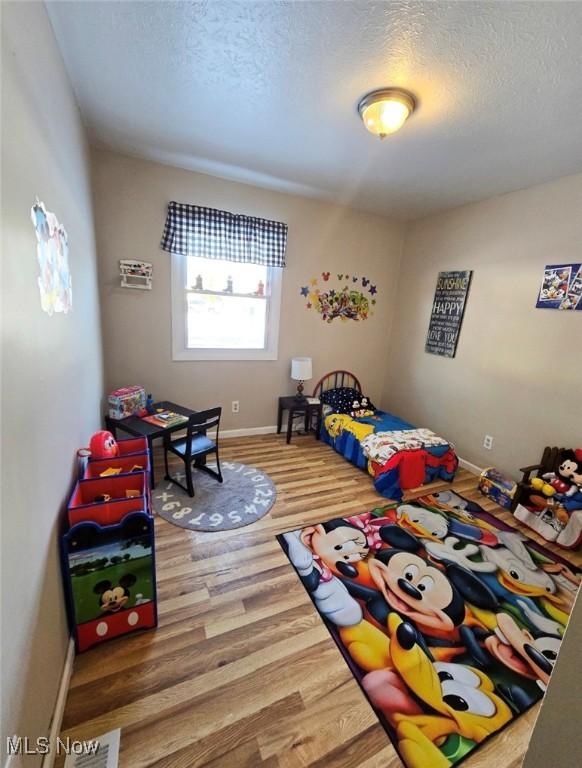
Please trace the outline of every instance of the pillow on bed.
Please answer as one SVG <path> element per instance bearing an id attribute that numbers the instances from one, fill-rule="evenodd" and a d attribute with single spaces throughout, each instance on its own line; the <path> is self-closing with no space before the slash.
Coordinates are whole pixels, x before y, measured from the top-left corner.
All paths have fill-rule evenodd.
<path id="1" fill-rule="evenodd" d="M 341 387 L 328 390 L 322 393 L 321 398 L 322 403 L 331 406 L 334 412 L 344 414 L 349 414 L 353 409 L 353 402 L 360 399 L 362 395 L 358 390 L 350 387 Z M 368 406 L 369 410 L 376 410 L 370 401 Z"/>

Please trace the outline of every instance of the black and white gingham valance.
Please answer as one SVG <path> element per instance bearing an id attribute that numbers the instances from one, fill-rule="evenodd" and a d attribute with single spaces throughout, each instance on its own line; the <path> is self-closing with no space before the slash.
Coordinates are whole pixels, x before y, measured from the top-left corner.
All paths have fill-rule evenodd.
<path id="1" fill-rule="evenodd" d="M 200 206 L 178 203 L 173 201 L 169 203 L 166 221 L 161 243 L 161 248 L 167 252 L 200 257 L 258 264 L 275 267 L 284 267 L 288 226 L 283 223 Z"/>

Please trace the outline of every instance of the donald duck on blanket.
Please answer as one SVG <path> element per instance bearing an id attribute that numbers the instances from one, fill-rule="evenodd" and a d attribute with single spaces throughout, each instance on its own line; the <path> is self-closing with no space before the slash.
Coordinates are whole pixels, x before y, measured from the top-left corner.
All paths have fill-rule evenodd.
<path id="1" fill-rule="evenodd" d="M 348 414 L 331 412 L 325 415 L 321 437 L 349 461 L 362 469 L 366 469 L 373 477 L 376 490 L 388 498 L 400 501 L 404 490 L 417 487 L 438 479 L 452 482 L 458 465 L 458 461 L 453 445 L 428 429 L 415 427 L 393 415 L 376 409 L 364 416 L 355 418 Z"/>

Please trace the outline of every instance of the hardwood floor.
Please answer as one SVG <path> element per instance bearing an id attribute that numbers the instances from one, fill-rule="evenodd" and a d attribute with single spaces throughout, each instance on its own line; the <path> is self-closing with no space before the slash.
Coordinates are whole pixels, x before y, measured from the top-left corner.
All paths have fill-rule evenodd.
<path id="1" fill-rule="evenodd" d="M 355 468 L 313 437 L 295 437 L 289 446 L 281 435 L 223 440 L 222 457 L 262 468 L 276 481 L 278 499 L 270 513 L 252 526 L 228 532 L 193 533 L 156 518 L 159 628 L 105 643 L 76 658 L 63 724 L 63 737 L 92 738 L 112 728 L 122 727 L 120 767 L 204 768 L 297 768 L 396 768 L 401 762 L 275 538 L 275 534 L 340 515 L 360 513 L 387 501 L 375 492 L 369 476 Z M 537 706 L 483 746 L 464 765 L 468 768 L 517 768 L 521 763 L 537 713 Z M 475 476 L 461 469 L 452 488 L 516 525 L 514 518 L 478 493 Z M 426 487 L 407 494 L 409 498 L 428 492 Z M 451 486 L 440 482 L 429 487 L 434 490 Z M 537 535 L 524 528 L 529 537 Z"/>

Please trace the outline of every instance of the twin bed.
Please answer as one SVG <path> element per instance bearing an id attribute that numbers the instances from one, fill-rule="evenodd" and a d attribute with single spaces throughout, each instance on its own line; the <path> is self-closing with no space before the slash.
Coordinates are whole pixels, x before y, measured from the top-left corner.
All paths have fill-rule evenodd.
<path id="1" fill-rule="evenodd" d="M 372 477 L 376 490 L 385 497 L 399 501 L 406 489 L 415 488 L 438 479 L 452 482 L 458 465 L 458 459 L 452 444 L 427 429 L 418 428 L 394 415 L 374 408 L 372 403 L 367 405 L 360 383 L 355 375 L 345 370 L 335 370 L 321 377 L 312 394 L 323 402 L 323 416 L 320 436 L 349 462 L 362 469 L 367 470 Z"/>

